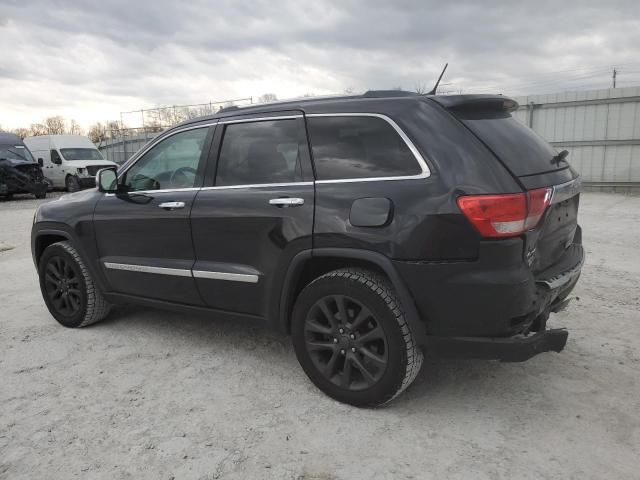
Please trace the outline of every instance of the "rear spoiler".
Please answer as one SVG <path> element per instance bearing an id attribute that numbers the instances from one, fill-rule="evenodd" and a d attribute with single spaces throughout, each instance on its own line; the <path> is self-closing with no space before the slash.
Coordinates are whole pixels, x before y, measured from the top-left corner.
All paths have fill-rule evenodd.
<path id="1" fill-rule="evenodd" d="M 519 106 L 518 102 L 511 98 L 500 95 L 490 95 L 477 94 L 473 95 L 458 95 L 430 96 L 429 98 L 443 107 L 449 110 L 472 113 L 479 112 L 496 112 L 509 113 L 517 110 Z"/>

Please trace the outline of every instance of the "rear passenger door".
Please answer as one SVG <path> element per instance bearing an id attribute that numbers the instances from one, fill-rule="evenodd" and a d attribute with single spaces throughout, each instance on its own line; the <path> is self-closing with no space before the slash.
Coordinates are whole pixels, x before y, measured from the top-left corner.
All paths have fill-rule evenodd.
<path id="1" fill-rule="evenodd" d="M 302 250 L 311 249 L 314 207 L 314 187 L 303 117 L 300 112 L 288 112 L 260 118 L 230 118 L 219 122 L 210 161 L 209 184 L 198 193 L 191 214 L 191 224 L 196 260 L 193 269 L 193 275 L 205 303 L 212 308 L 264 317 L 268 316 L 269 299 L 279 294 L 281 280 L 292 257 Z"/>

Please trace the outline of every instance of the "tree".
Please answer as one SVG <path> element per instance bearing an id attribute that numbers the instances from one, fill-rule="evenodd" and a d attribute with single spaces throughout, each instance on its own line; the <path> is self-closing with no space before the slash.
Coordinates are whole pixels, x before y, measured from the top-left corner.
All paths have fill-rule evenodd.
<path id="1" fill-rule="evenodd" d="M 111 120 L 106 122 L 105 129 L 107 133 L 107 138 L 112 138 L 110 139 L 118 138 L 123 135 L 123 131 L 126 127 L 116 120 Z"/>
<path id="2" fill-rule="evenodd" d="M 30 132 L 30 130 L 26 128 L 20 127 L 15 129 L 11 132 L 13 133 L 22 139 L 29 136 Z"/>
<path id="3" fill-rule="evenodd" d="M 58 115 L 58 116 L 49 117 L 45 119 L 44 124 L 48 135 L 61 135 L 66 133 L 65 121 L 63 117 Z"/>
<path id="4" fill-rule="evenodd" d="M 29 128 L 30 134 L 30 136 L 48 135 L 48 132 L 47 128 L 44 124 L 40 123 L 32 123 Z"/>
<path id="5" fill-rule="evenodd" d="M 106 127 L 101 122 L 97 122 L 89 127 L 88 134 L 89 139 L 96 145 L 101 145 L 107 138 L 107 134 Z"/>
<path id="6" fill-rule="evenodd" d="M 83 129 L 80 126 L 73 118 L 70 122 L 69 126 L 68 133 L 72 135 L 83 135 L 84 133 Z"/>
<path id="7" fill-rule="evenodd" d="M 272 93 L 265 93 L 258 98 L 258 103 L 270 103 L 278 100 L 276 94 Z"/>
<path id="8" fill-rule="evenodd" d="M 426 94 L 431 90 L 424 84 L 420 83 L 416 83 L 414 91 L 419 94 L 422 95 Z"/>

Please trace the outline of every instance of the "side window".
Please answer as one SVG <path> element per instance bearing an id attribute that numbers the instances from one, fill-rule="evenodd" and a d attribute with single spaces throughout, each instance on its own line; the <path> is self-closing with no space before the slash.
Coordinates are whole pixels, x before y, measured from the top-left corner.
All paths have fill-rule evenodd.
<path id="1" fill-rule="evenodd" d="M 218 164 L 215 184 L 223 186 L 297 182 L 302 180 L 301 161 L 299 149 L 297 120 L 293 119 L 230 124 L 226 126 L 223 138 Z"/>
<path id="2" fill-rule="evenodd" d="M 382 118 L 362 116 L 329 116 L 325 117 L 309 117 L 308 123 L 314 163 L 318 180 L 352 179 L 416 175 L 421 173 L 421 168 L 412 152 L 404 141 L 390 124 Z"/>
<path id="3" fill-rule="evenodd" d="M 201 180 L 198 175 L 198 168 L 205 139 L 209 129 L 204 127 L 182 132 L 172 135 L 154 146 L 137 161 L 125 174 L 124 184 L 129 191 L 188 188 L 198 186 Z"/>
<path id="4" fill-rule="evenodd" d="M 50 158 L 52 163 L 57 164 L 61 164 L 61 159 L 60 155 L 57 150 L 53 149 L 50 152 Z"/>

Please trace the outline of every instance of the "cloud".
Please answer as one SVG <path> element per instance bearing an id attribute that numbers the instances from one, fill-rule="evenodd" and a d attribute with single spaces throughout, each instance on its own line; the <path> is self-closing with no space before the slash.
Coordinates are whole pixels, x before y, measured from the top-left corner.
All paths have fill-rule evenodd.
<path id="1" fill-rule="evenodd" d="M 640 81 L 640 18 L 635 0 L 604 3 L 584 1 L 460 2 L 354 0 L 301 2 L 297 1 L 181 1 L 157 0 L 152 2 L 35 0 L 29 2 L 0 0 L 0 124 L 12 127 L 28 124 L 50 115 L 61 114 L 85 124 L 119 116 L 118 112 L 159 105 L 181 104 L 253 96 L 272 91 L 282 98 L 310 93 L 339 93 L 349 86 L 357 91 L 398 86 L 410 89 L 431 84 L 445 62 L 450 62 L 444 88 L 453 91 L 492 91 L 517 94 L 608 86 L 612 64 L 619 65 L 621 82 Z"/>

